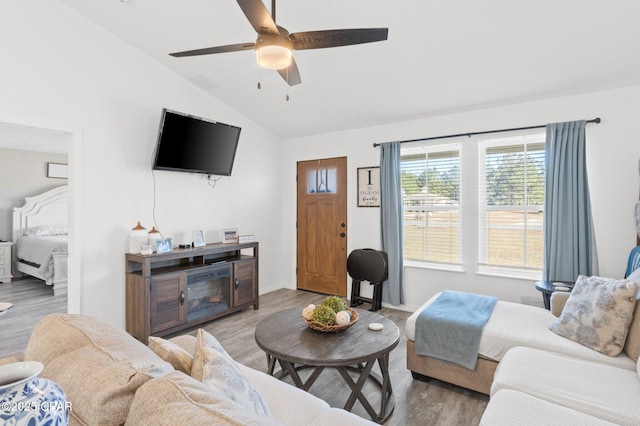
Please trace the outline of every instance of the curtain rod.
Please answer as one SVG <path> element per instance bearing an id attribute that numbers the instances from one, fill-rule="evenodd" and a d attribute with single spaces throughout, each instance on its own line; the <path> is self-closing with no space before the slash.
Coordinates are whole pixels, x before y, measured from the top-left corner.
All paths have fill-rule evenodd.
<path id="1" fill-rule="evenodd" d="M 470 137 L 476 135 L 486 134 L 493 133 L 498 133 L 523 130 L 528 130 L 532 129 L 545 128 L 547 125 L 538 125 L 534 126 L 523 127 L 503 129 L 483 131 L 464 133 L 439 136 L 423 138 L 414 139 L 399 141 L 400 144 L 404 143 L 433 140 L 451 138 L 465 136 Z M 595 123 L 597 124 L 601 122 L 601 118 L 597 117 L 586 121 L 588 123 Z M 374 143 L 372 147 L 377 147 L 381 145 L 381 143 Z"/>

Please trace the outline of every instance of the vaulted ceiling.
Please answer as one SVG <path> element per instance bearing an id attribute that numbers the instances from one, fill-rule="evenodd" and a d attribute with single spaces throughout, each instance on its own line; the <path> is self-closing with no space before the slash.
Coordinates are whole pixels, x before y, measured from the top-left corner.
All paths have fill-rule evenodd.
<path id="1" fill-rule="evenodd" d="M 640 2 L 636 0 L 619 0 L 604 2 L 597 0 L 529 1 L 487 0 L 483 1 L 387 0 L 278 0 L 276 22 L 291 32 L 347 28 L 389 27 L 388 41 L 337 48 L 295 51 L 294 55 L 302 78 L 302 84 L 290 88 L 276 72 L 258 68 L 253 50 L 187 58 L 173 58 L 168 53 L 206 47 L 255 41 L 255 32 L 234 0 L 221 0 L 59 0 L 220 100 L 283 138 L 330 132 L 515 102 L 640 84 Z M 270 0 L 264 3 L 270 9 Z"/>

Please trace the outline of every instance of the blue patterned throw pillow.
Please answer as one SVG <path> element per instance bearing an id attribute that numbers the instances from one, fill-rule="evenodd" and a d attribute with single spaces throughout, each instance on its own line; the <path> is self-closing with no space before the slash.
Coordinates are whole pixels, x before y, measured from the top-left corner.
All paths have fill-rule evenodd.
<path id="1" fill-rule="evenodd" d="M 559 318 L 550 326 L 550 330 L 561 336 L 569 339 L 609 356 L 617 356 L 622 351 L 633 316 L 636 300 L 638 285 L 634 282 L 626 280 L 615 280 L 598 277 L 588 277 L 580 275 Z"/>

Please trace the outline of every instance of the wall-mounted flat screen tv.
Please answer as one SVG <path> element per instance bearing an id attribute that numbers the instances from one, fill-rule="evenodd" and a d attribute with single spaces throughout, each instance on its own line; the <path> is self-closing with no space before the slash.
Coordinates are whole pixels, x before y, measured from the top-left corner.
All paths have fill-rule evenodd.
<path id="1" fill-rule="evenodd" d="M 153 166 L 153 170 L 165 170 L 198 173 L 210 175 L 230 176 L 232 171 L 241 129 L 235 126 L 194 116 L 164 108 L 160 123 L 155 158 Z"/>

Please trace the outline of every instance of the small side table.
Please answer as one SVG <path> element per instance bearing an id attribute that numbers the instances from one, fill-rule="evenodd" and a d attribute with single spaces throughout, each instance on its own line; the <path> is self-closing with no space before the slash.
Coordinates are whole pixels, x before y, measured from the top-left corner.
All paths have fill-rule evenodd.
<path id="1" fill-rule="evenodd" d="M 10 283 L 12 279 L 11 270 L 12 253 L 11 252 L 12 242 L 6 241 L 0 241 L 0 283 Z"/>
<path id="2" fill-rule="evenodd" d="M 575 283 L 566 281 L 548 281 L 542 280 L 535 283 L 535 288 L 542 292 L 543 300 L 545 309 L 550 310 L 550 300 L 552 292 L 558 291 L 555 285 L 566 287 L 572 289 Z"/>

